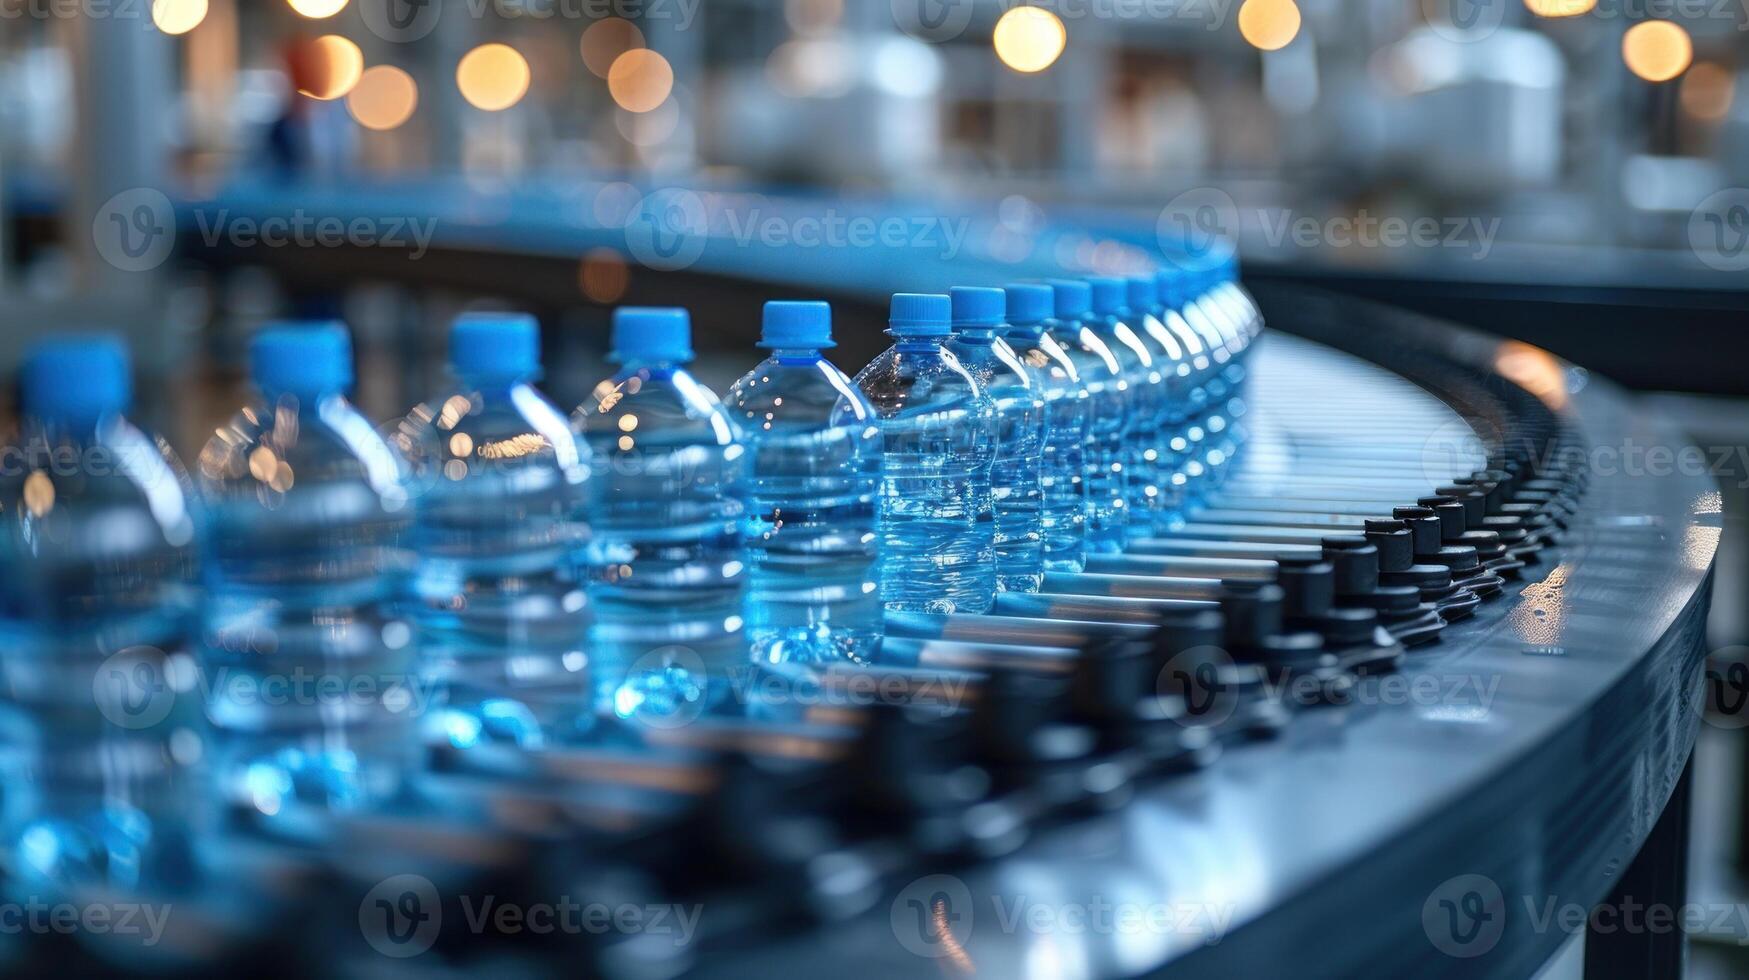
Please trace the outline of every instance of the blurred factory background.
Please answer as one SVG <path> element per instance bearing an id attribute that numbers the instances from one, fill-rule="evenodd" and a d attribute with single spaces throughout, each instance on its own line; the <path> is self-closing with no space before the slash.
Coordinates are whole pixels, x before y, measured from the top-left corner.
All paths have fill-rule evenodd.
<path id="1" fill-rule="evenodd" d="M 189 452 L 237 399 L 244 339 L 263 321 L 294 313 L 344 316 L 359 336 L 362 405 L 377 419 L 400 413 L 439 368 L 438 329 L 469 304 L 512 304 L 540 314 L 556 400 L 575 404 L 599 371 L 608 310 L 624 301 L 689 303 L 702 326 L 706 379 L 719 382 L 743 370 L 760 299 L 801 290 L 848 302 L 840 316 L 867 327 L 841 358 L 852 369 L 880 345 L 868 299 L 886 289 L 947 284 L 893 280 L 934 257 L 987 262 L 992 277 L 1134 265 L 1169 235 L 1212 249 L 1236 242 L 1250 277 L 1315 281 L 1527 339 L 1656 396 L 1707 448 L 1749 445 L 1743 314 L 1749 302 L 1749 6 L 1739 0 L 976 0 L 0 0 L 0 368 L 41 332 L 96 325 L 128 333 L 142 366 L 143 414 Z M 1696 900 L 1744 893 L 1731 868 L 1749 861 L 1740 802 L 1741 734 L 1710 730 L 1703 742 Z M 1742 456 L 1721 472 L 1727 518 L 1711 641 L 1720 649 L 1749 644 Z M 897 213 L 928 251 L 894 264 L 889 250 L 838 240 L 858 216 Z M 653 208 L 682 251 L 653 248 L 638 222 Z"/>

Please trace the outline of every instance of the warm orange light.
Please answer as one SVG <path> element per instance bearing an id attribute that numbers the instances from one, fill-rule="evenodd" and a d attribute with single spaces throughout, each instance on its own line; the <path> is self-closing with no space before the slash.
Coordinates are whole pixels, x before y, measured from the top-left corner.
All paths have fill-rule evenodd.
<path id="1" fill-rule="evenodd" d="M 1008 67 L 1021 73 L 1036 73 L 1049 68 L 1061 55 L 1066 45 L 1066 27 L 1054 13 L 1038 7 L 1020 6 L 1007 11 L 998 21 L 994 28 L 993 43 L 998 58 Z"/>
<path id="2" fill-rule="evenodd" d="M 625 259 L 616 251 L 610 248 L 595 248 L 587 252 L 583 257 L 580 270 L 580 284 L 583 294 L 593 302 L 606 305 L 616 303 L 624 296 L 629 284 L 630 271 Z"/>
<path id="3" fill-rule="evenodd" d="M 1684 29 L 1673 22 L 1654 20 L 1636 24 L 1624 34 L 1622 44 L 1623 58 L 1629 70 L 1642 79 L 1653 82 L 1663 82 L 1681 75 L 1691 63 L 1693 51 L 1691 38 Z"/>
<path id="4" fill-rule="evenodd" d="M 1594 9 L 1596 5 L 1596 0 L 1524 0 L 1526 8 L 1535 15 L 1548 18 L 1562 18 L 1583 15 Z"/>
<path id="5" fill-rule="evenodd" d="M 348 0 L 288 0 L 289 5 L 296 13 L 311 19 L 325 19 L 338 13 L 347 6 Z"/>
<path id="6" fill-rule="evenodd" d="M 611 65 L 608 75 L 609 92 L 617 105 L 630 112 L 648 112 L 660 106 L 671 95 L 674 79 L 672 68 L 666 59 L 657 52 L 646 49 L 638 49 L 624 52 Z"/>
<path id="7" fill-rule="evenodd" d="M 208 0 L 154 0 L 152 7 L 152 17 L 154 25 L 162 32 L 168 35 L 181 35 L 197 27 L 207 15 L 209 5 Z"/>
<path id="8" fill-rule="evenodd" d="M 389 130 L 399 127 L 411 116 L 417 105 L 417 84 L 405 71 L 391 65 L 377 65 L 365 71 L 347 98 L 347 107 L 353 117 L 360 125 L 373 130 Z"/>
<path id="9" fill-rule="evenodd" d="M 499 111 L 515 105 L 527 92 L 530 81 L 530 70 L 526 59 L 512 47 L 499 43 L 488 43 L 474 48 L 461 59 L 456 72 L 457 83 L 464 99 L 477 108 L 488 111 Z"/>
<path id="10" fill-rule="evenodd" d="M 1680 102 L 1685 111 L 1697 118 L 1712 121 L 1723 119 L 1729 112 L 1733 101 L 1735 77 L 1731 71 L 1713 62 L 1697 62 L 1689 69 L 1681 83 Z"/>
<path id="11" fill-rule="evenodd" d="M 307 57 L 309 68 L 309 87 L 299 90 L 302 95 L 321 100 L 330 100 L 343 97 L 357 84 L 364 70 L 363 54 L 355 43 L 337 35 L 325 35 L 308 42 Z"/>
<path id="12" fill-rule="evenodd" d="M 1241 35 L 1249 43 L 1260 50 L 1273 51 L 1284 47 L 1296 37 L 1300 29 L 1302 20 L 1300 10 L 1292 0 L 1246 0 L 1239 9 L 1238 24 Z"/>
<path id="13" fill-rule="evenodd" d="M 607 78 L 612 65 L 616 59 L 627 51 L 644 47 L 645 41 L 642 33 L 636 25 L 629 21 L 618 17 L 609 17 L 596 22 L 584 31 L 581 41 L 581 55 L 587 69 L 597 77 Z"/>

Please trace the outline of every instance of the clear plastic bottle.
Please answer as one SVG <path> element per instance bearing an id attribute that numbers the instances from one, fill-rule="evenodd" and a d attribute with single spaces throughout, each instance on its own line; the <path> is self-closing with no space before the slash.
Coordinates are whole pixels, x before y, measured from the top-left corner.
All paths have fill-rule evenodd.
<path id="1" fill-rule="evenodd" d="M 951 301 L 947 295 L 899 293 L 892 297 L 889 334 L 896 343 L 862 370 L 855 379 L 880 419 L 883 459 L 879 520 L 881 597 L 888 610 L 942 613 L 983 613 L 993 604 L 995 589 L 994 527 L 990 480 L 996 437 L 996 412 L 989 398 L 945 345 L 951 334 Z"/>
<path id="2" fill-rule="evenodd" d="M 1006 322 L 1004 339 L 1039 380 L 1048 418 L 1041 465 L 1043 556 L 1045 570 L 1075 572 L 1085 570 L 1087 551 L 1087 486 L 1084 476 L 1084 460 L 1089 439 L 1091 396 L 1081 381 L 1074 359 L 1047 330 L 1055 308 L 1052 288 L 1042 284 L 1019 283 L 1006 286 Z"/>
<path id="3" fill-rule="evenodd" d="M 371 806 L 394 797 L 417 760 L 416 718 L 430 705 L 433 692 L 415 675 L 412 627 L 394 612 L 398 582 L 405 568 L 396 544 L 411 511 L 402 468 L 390 446 L 345 397 L 353 381 L 352 349 L 345 326 L 335 323 L 271 325 L 253 337 L 250 353 L 252 380 L 260 396 L 211 437 L 198 458 L 198 480 L 211 525 L 205 540 L 201 659 L 214 731 L 214 773 L 221 802 L 238 820 L 276 836 L 320 839 L 330 828 L 331 812 Z"/>
<path id="4" fill-rule="evenodd" d="M 474 312 L 454 322 L 449 341 L 450 386 L 409 413 L 396 439 L 412 464 L 418 496 L 411 544 L 417 560 L 411 585 L 425 676 L 448 697 L 435 727 L 440 742 L 483 759 L 482 748 L 534 749 L 578 739 L 592 728 L 593 706 L 587 649 L 588 605 L 576 558 L 585 536 L 583 501 L 590 475 L 588 453 L 573 433 L 564 414 L 532 385 L 540 374 L 539 329 L 532 316 Z"/>
<path id="5" fill-rule="evenodd" d="M 595 456 L 589 496 L 591 538 L 585 552 L 593 621 L 589 638 L 599 707 L 659 726 L 725 705 L 734 673 L 750 661 L 742 609 L 745 579 L 740 486 L 747 461 L 736 428 L 716 396 L 684 368 L 693 360 L 690 318 L 683 309 L 621 308 L 614 314 L 611 358 L 621 366 L 617 374 L 601 382 L 572 418 L 572 428 L 584 436 Z"/>
<path id="6" fill-rule="evenodd" d="M 881 636 L 882 612 L 876 577 L 876 502 L 880 477 L 880 439 L 874 411 L 848 377 L 821 354 L 832 346 L 830 306 L 824 302 L 774 301 L 764 305 L 761 346 L 771 354 L 731 387 L 723 402 L 748 450 L 747 475 L 742 483 L 748 575 L 745 617 L 753 660 L 761 662 L 873 662 Z"/>
<path id="7" fill-rule="evenodd" d="M 1044 577 L 1042 456 L 1048 425 L 1042 378 L 1005 341 L 1006 297 L 1001 288 L 955 287 L 950 290 L 954 338 L 947 347 L 992 400 L 997 414 L 996 447 L 991 472 L 997 588 L 1003 591 L 1037 593 Z"/>
<path id="8" fill-rule="evenodd" d="M 197 880 L 196 845 L 209 816 L 204 783 L 207 740 L 198 669 L 191 651 L 196 599 L 196 518 L 191 484 L 167 445 L 127 421 L 132 388 L 127 351 L 117 338 L 65 336 L 40 343 L 26 356 L 21 388 L 25 438 L 10 451 L 0 487 L 0 661 L 0 761 L 8 887 L 32 895 L 61 894 L 63 888 L 92 886 L 151 893 L 181 892 Z"/>
<path id="9" fill-rule="evenodd" d="M 1115 553 L 1122 550 L 1128 518 L 1129 481 L 1126 466 L 1129 409 L 1127 368 L 1092 321 L 1090 284 L 1085 281 L 1052 280 L 1056 320 L 1049 328 L 1062 342 L 1090 396 L 1088 444 L 1084 460 L 1084 481 L 1088 492 L 1087 546 L 1090 553 Z"/>
<path id="10" fill-rule="evenodd" d="M 1155 275 L 1129 277 L 1126 282 L 1132 328 L 1152 347 L 1162 401 L 1159 423 L 1146 440 L 1153 454 L 1149 461 L 1150 483 L 1160 495 L 1150 511 L 1149 526 L 1143 530 L 1156 532 L 1168 530 L 1182 522 L 1185 499 L 1182 466 L 1187 444 L 1184 435 L 1196 382 L 1192 360 L 1180 337 L 1165 324 Z"/>
<path id="11" fill-rule="evenodd" d="M 1125 465 L 1128 476 L 1127 513 L 1127 533 L 1130 538 L 1147 536 L 1166 503 L 1159 482 L 1157 437 L 1166 425 L 1166 400 L 1162 376 L 1153 346 L 1133 323 L 1137 319 L 1128 305 L 1128 283 L 1120 277 L 1096 276 L 1089 279 L 1093 312 L 1090 323 L 1122 363 L 1126 379 Z"/>
<path id="12" fill-rule="evenodd" d="M 1185 349 L 1190 360 L 1192 383 L 1187 395 L 1186 418 L 1172 442 L 1178 464 L 1172 481 L 1184 509 L 1193 509 L 1199 505 L 1211 487 L 1207 466 L 1203 461 L 1210 447 L 1209 429 L 1212 415 L 1221 416 L 1212 425 L 1225 429 L 1224 408 L 1227 385 L 1222 375 L 1228 356 L 1223 345 L 1210 346 L 1209 335 L 1194 328 L 1184 315 L 1188 276 L 1182 265 L 1169 260 L 1156 276 L 1161 306 L 1160 321 Z"/>

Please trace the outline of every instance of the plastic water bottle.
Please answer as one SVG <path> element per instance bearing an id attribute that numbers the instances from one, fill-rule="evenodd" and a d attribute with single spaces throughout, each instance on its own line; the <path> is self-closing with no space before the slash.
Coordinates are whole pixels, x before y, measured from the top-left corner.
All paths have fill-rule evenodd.
<path id="1" fill-rule="evenodd" d="M 449 340 L 450 385 L 408 415 L 397 438 L 413 462 L 418 499 L 411 543 L 417 559 L 412 584 L 425 677 L 448 698 L 433 727 L 439 742 L 483 760 L 492 748 L 534 749 L 575 739 L 591 729 L 594 715 L 585 642 L 588 623 L 587 597 L 577 570 L 589 457 L 562 412 L 532 385 L 540 373 L 539 330 L 532 316 L 477 312 L 456 319 Z"/>
<path id="2" fill-rule="evenodd" d="M 1226 400 L 1227 384 L 1222 375 L 1228 356 L 1223 345 L 1210 346 L 1209 332 L 1196 330 L 1186 316 L 1187 272 L 1180 266 L 1170 262 L 1156 276 L 1161 305 L 1161 322 L 1184 347 L 1190 359 L 1192 384 L 1188 394 L 1185 421 L 1174 438 L 1173 445 L 1178 463 L 1172 482 L 1181 491 L 1183 508 L 1195 508 L 1210 489 L 1209 473 L 1203 461 L 1208 449 L 1211 415 L 1218 415 L 1217 427 L 1225 428 L 1224 415 L 1219 415 Z"/>
<path id="3" fill-rule="evenodd" d="M 683 309 L 621 308 L 614 314 L 611 357 L 621 368 L 598 385 L 571 421 L 595 453 L 596 476 L 590 481 L 589 508 L 592 535 L 586 551 L 588 589 L 594 613 L 589 642 L 599 708 L 661 726 L 725 704 L 732 674 L 750 660 L 742 614 L 745 579 L 741 505 L 737 497 L 747 459 L 735 427 L 716 396 L 684 368 L 693 358 L 689 315 Z"/>
<path id="4" fill-rule="evenodd" d="M 1091 286 L 1084 281 L 1052 280 L 1056 320 L 1050 331 L 1060 338 L 1090 396 L 1089 435 L 1083 469 L 1088 501 L 1087 547 L 1091 553 L 1115 553 L 1122 550 L 1128 518 L 1129 483 L 1126 465 L 1129 409 L 1128 400 L 1129 377 L 1125 366 L 1092 321 Z"/>
<path id="5" fill-rule="evenodd" d="M 1185 478 L 1181 469 L 1188 447 L 1184 434 L 1197 384 L 1193 362 L 1182 338 L 1165 324 L 1155 275 L 1129 277 L 1126 282 L 1132 327 L 1150 346 L 1154 356 L 1162 402 L 1159 423 L 1147 441 L 1154 454 L 1150 467 L 1150 483 L 1159 493 L 1158 503 L 1150 509 L 1152 529 L 1156 531 L 1168 530 L 1182 521 L 1185 498 Z"/>
<path id="6" fill-rule="evenodd" d="M 1042 456 L 1048 424 L 1041 377 L 1000 337 L 1006 317 L 1006 296 L 1000 288 L 955 287 L 950 290 L 954 338 L 947 347 L 993 402 L 997 415 L 997 436 L 991 476 L 995 523 L 994 546 L 998 590 L 1037 593 L 1044 580 Z"/>
<path id="7" fill-rule="evenodd" d="M 411 512 L 402 467 L 390 446 L 345 397 L 354 379 L 350 338 L 340 323 L 270 325 L 251 343 L 251 376 L 259 395 L 211 438 L 198 458 L 198 479 L 211 525 L 205 543 L 201 658 L 214 734 L 214 775 L 222 804 L 240 823 L 291 838 L 321 838 L 331 812 L 368 806 L 395 796 L 417 759 L 416 719 L 430 703 L 432 691 L 416 677 L 412 626 L 394 612 L 399 575 L 405 570 L 396 545 Z"/>
<path id="8" fill-rule="evenodd" d="M 1136 318 L 1128 303 L 1128 281 L 1118 277 L 1101 276 L 1089 278 L 1093 315 L 1089 322 L 1122 363 L 1126 380 L 1125 466 L 1128 473 L 1128 537 L 1146 537 L 1167 502 L 1159 483 L 1159 459 L 1158 434 L 1165 428 L 1167 412 L 1164 379 L 1153 347 L 1133 324 Z"/>
<path id="9" fill-rule="evenodd" d="M 1087 486 L 1084 477 L 1084 460 L 1089 442 L 1091 397 L 1081 380 L 1074 360 L 1047 328 L 1055 308 L 1052 288 L 1041 284 L 1011 284 L 1006 287 L 1006 322 L 1004 339 L 1039 381 L 1047 416 L 1041 466 L 1043 559 L 1047 571 L 1081 572 L 1086 567 Z"/>
<path id="10" fill-rule="evenodd" d="M 1194 261 L 1180 260 L 1179 275 L 1173 277 L 1167 293 L 1174 302 L 1182 323 L 1189 327 L 1203 343 L 1212 364 L 1203 386 L 1207 399 L 1204 411 L 1191 421 L 1188 431 L 1192 455 L 1186 466 L 1190 502 L 1198 502 L 1219 486 L 1242 433 L 1236 427 L 1236 418 L 1246 410 L 1237 390 L 1244 377 L 1244 370 L 1237 358 L 1244 344 L 1236 322 L 1210 298 L 1212 266 L 1206 258 Z"/>
<path id="11" fill-rule="evenodd" d="M 897 611 L 983 613 L 993 604 L 995 589 L 994 525 L 990 480 L 996 440 L 996 412 L 989 398 L 945 345 L 951 335 L 951 300 L 945 295 L 899 293 L 892 297 L 888 333 L 896 343 L 862 370 L 855 380 L 879 417 L 884 458 L 880 498 L 880 595 L 887 609 Z"/>
<path id="12" fill-rule="evenodd" d="M 880 478 L 880 438 L 873 409 L 844 373 L 821 355 L 832 346 L 830 306 L 822 302 L 768 302 L 764 308 L 761 346 L 771 355 L 733 385 L 725 399 L 725 408 L 738 427 L 748 451 L 748 472 L 743 484 L 748 589 L 745 616 L 752 657 L 759 662 L 872 662 L 883 626 L 876 574 L 876 502 Z"/>
<path id="13" fill-rule="evenodd" d="M 23 442 L 10 451 L 0 501 L 5 520 L 0 536 L 0 756 L 8 888 L 29 895 L 58 894 L 62 888 L 92 886 L 151 892 L 175 891 L 195 880 L 194 842 L 202 833 L 206 736 L 197 665 L 190 651 L 195 611 L 196 527 L 191 484 L 168 447 L 123 418 L 131 403 L 130 366 L 121 341 L 105 337 L 63 337 L 38 344 L 27 356 L 22 375 Z"/>

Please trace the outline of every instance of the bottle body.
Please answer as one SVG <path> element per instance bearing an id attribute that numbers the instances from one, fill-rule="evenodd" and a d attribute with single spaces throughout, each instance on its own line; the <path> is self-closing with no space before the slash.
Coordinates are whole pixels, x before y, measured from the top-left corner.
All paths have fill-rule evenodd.
<path id="1" fill-rule="evenodd" d="M 993 543 L 997 588 L 1002 591 L 1037 592 L 1043 583 L 1044 555 L 1042 456 L 1048 437 L 1048 419 L 1040 377 L 1003 339 L 996 337 L 993 330 L 966 328 L 947 347 L 986 393 L 994 406 L 996 439 L 991 469 L 991 494 L 994 524 Z"/>
<path id="2" fill-rule="evenodd" d="M 1088 499 L 1084 465 L 1090 438 L 1092 397 L 1082 383 L 1074 360 L 1041 324 L 1010 326 L 1004 339 L 1038 379 L 1045 404 L 1045 436 L 1041 452 L 1040 479 L 1042 497 L 1041 524 L 1044 568 L 1048 571 L 1082 572 L 1086 566 Z"/>
<path id="3" fill-rule="evenodd" d="M 994 519 L 990 501 L 990 476 L 995 444 L 995 409 L 988 398 L 939 339 L 902 339 L 860 372 L 855 381 L 880 419 L 883 464 L 879 503 L 880 595 L 887 610 L 979 613 L 989 610 L 995 593 Z"/>
<path id="4" fill-rule="evenodd" d="M 417 760 L 416 723 L 433 694 L 416 676 L 411 627 L 395 609 L 395 587 L 406 565 L 397 545 L 411 509 L 397 459 L 372 425 L 339 395 L 301 400 L 289 395 L 245 408 L 209 442 L 199 457 L 199 482 L 212 529 L 206 538 L 200 656 L 214 735 L 213 769 L 218 791 L 227 808 L 292 836 L 320 834 L 328 812 L 366 807 L 394 797 Z"/>
<path id="5" fill-rule="evenodd" d="M 1051 332 L 1066 338 L 1063 347 L 1070 355 L 1089 395 L 1089 429 L 1083 471 L 1087 494 L 1087 545 L 1089 553 L 1117 553 L 1123 548 L 1128 520 L 1129 477 L 1127 468 L 1129 440 L 1133 438 L 1130 418 L 1128 366 L 1088 320 L 1065 323 Z"/>
<path id="6" fill-rule="evenodd" d="M 77 884 L 153 891 L 174 890 L 195 878 L 195 846 L 209 815 L 202 802 L 207 736 L 193 641 L 197 596 L 195 526 L 191 483 L 166 445 L 111 414 L 89 428 L 31 427 L 0 490 L 5 526 L 0 541 L 0 659 L 4 688 L 0 725 L 5 779 L 3 813 L 11 879 L 34 892 Z"/>
<path id="7" fill-rule="evenodd" d="M 590 447 L 594 472 L 587 496 L 591 533 L 582 557 L 591 609 L 590 650 L 597 707 L 625 718 L 638 717 L 657 724 L 723 703 L 732 676 L 748 659 L 743 614 L 745 580 L 741 507 L 737 496 L 746 454 L 716 396 L 675 363 L 631 363 L 598 386 L 570 423 Z"/>
<path id="8" fill-rule="evenodd" d="M 593 715 L 586 646 L 588 605 L 576 558 L 587 534 L 582 503 L 590 475 L 587 457 L 562 412 L 525 381 L 465 381 L 413 410 L 402 423 L 395 439 L 410 461 L 417 501 L 410 543 L 416 560 L 408 596 L 418 624 L 423 679 L 446 700 L 434 726 L 439 740 L 462 752 L 489 744 L 530 749 L 573 740 L 590 731 Z"/>
<path id="9" fill-rule="evenodd" d="M 872 408 L 843 373 L 813 350 L 780 350 L 739 380 L 725 396 L 724 406 L 747 446 L 747 468 L 741 485 L 747 565 L 746 628 L 753 660 L 770 663 L 873 662 L 881 635 L 882 613 L 877 580 L 876 506 L 881 464 L 879 430 Z"/>

